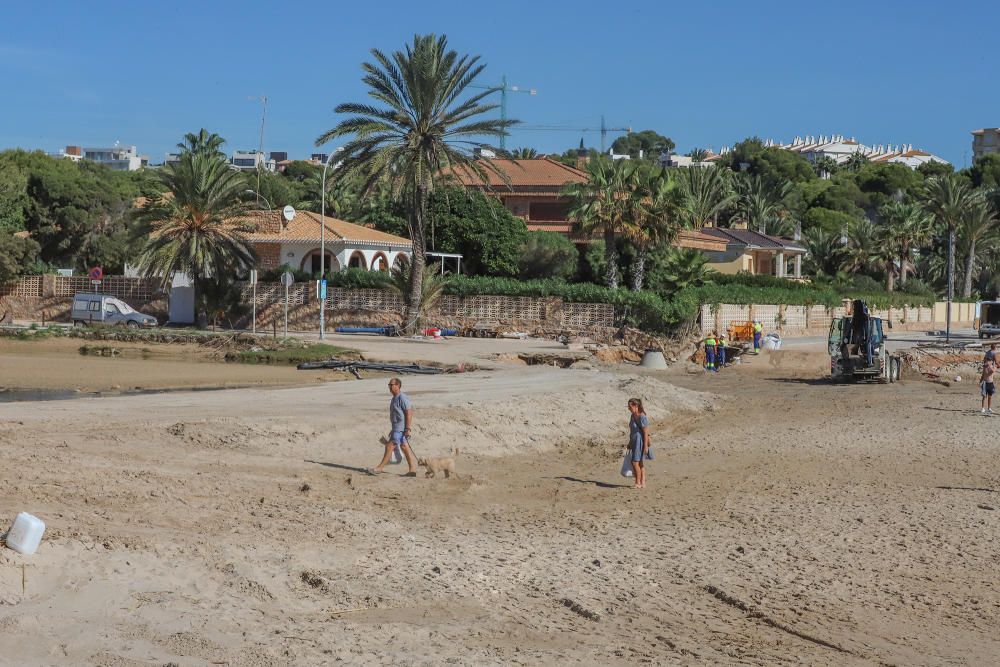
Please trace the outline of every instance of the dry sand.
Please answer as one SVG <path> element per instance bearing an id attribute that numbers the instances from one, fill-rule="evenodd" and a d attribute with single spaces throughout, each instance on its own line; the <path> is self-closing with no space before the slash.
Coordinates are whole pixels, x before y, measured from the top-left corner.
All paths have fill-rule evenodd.
<path id="1" fill-rule="evenodd" d="M 360 469 L 377 461 L 387 398 L 384 378 L 289 389 L 250 389 L 0 405 L 0 518 L 27 509 L 50 526 L 39 552 L 30 558 L 0 549 L 0 665 L 626 664 L 993 664 L 1000 650 L 998 425 L 969 411 L 979 402 L 972 383 L 948 387 L 916 380 L 895 385 L 833 386 L 820 380 L 824 358 L 798 353 L 757 359 L 713 377 L 677 369 L 665 375 L 525 367 L 489 373 L 403 380 L 417 407 L 414 444 L 419 453 L 439 454 L 458 444 L 460 480 L 365 476 Z M 627 418 L 624 401 L 633 394 L 648 401 L 655 455 L 645 492 L 632 491 L 618 474 Z"/>

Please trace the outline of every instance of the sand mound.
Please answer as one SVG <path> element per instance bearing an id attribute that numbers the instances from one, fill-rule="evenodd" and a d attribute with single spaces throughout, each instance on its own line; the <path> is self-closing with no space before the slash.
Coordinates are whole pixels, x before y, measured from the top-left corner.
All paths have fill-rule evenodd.
<path id="1" fill-rule="evenodd" d="M 712 399 L 710 395 L 683 389 L 651 377 L 628 377 L 587 371 L 567 370 L 561 372 L 586 376 L 587 381 L 570 390 L 498 400 L 476 401 L 474 396 L 442 408 L 421 411 L 414 434 L 414 447 L 422 452 L 445 452 L 456 446 L 478 454 L 498 456 L 531 450 L 544 451 L 560 444 L 626 437 L 628 417 L 626 405 L 629 398 L 636 397 L 643 401 L 650 419 L 655 423 L 666 421 L 678 413 L 708 409 Z"/>

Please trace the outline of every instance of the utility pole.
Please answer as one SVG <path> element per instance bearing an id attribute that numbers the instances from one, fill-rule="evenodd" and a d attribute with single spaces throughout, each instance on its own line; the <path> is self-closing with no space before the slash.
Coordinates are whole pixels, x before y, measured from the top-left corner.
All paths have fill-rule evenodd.
<path id="1" fill-rule="evenodd" d="M 261 161 L 257 163 L 257 185 L 256 190 L 259 194 L 260 188 L 260 172 L 264 165 L 263 144 L 267 102 L 267 96 L 262 96 L 250 97 L 249 99 L 262 102 L 262 116 L 259 139 L 259 146 L 258 153 Z M 260 195 L 257 194 L 257 201 L 258 209 L 260 204 Z"/>
<path id="2" fill-rule="evenodd" d="M 500 86 L 490 86 L 474 84 L 470 84 L 469 88 L 475 88 L 499 91 L 501 96 L 500 109 L 502 122 L 507 121 L 507 93 L 525 93 L 532 96 L 537 95 L 537 90 L 533 88 L 525 89 L 518 86 L 509 86 L 505 75 L 502 75 Z M 506 135 L 501 135 L 499 145 L 500 149 L 506 149 Z"/>

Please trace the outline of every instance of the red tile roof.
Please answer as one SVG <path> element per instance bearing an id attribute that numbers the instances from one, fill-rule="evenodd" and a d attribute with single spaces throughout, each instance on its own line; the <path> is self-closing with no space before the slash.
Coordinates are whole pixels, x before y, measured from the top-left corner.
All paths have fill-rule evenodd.
<path id="1" fill-rule="evenodd" d="M 567 184 L 587 182 L 589 178 L 586 172 L 546 157 L 544 158 L 519 160 L 499 159 L 490 160 L 497 170 L 506 175 L 507 180 L 485 168 L 488 188 L 513 188 L 524 187 L 560 189 Z M 483 182 L 476 173 L 464 168 L 457 168 L 445 173 L 451 173 L 462 186 L 483 187 Z"/>
<path id="2" fill-rule="evenodd" d="M 286 224 L 280 211 L 255 211 L 240 219 L 241 223 L 255 227 L 256 231 L 244 233 L 247 239 L 256 242 L 321 242 L 321 216 L 317 213 L 305 211 L 297 211 L 293 219 Z M 339 241 L 356 242 L 409 248 L 412 244 L 410 240 L 361 225 L 326 216 L 325 220 L 326 240 L 331 243 Z"/>

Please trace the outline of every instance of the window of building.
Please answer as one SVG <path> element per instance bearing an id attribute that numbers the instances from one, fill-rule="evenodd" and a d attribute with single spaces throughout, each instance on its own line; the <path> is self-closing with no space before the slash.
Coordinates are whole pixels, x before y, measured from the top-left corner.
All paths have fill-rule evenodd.
<path id="1" fill-rule="evenodd" d="M 568 218 L 568 204 L 557 202 L 533 202 L 529 204 L 528 219 L 534 221 L 566 221 Z"/>
<path id="2" fill-rule="evenodd" d="M 355 251 L 350 257 L 349 262 L 349 268 L 360 268 L 364 269 L 367 268 L 366 262 L 363 254 L 359 251 Z"/>

